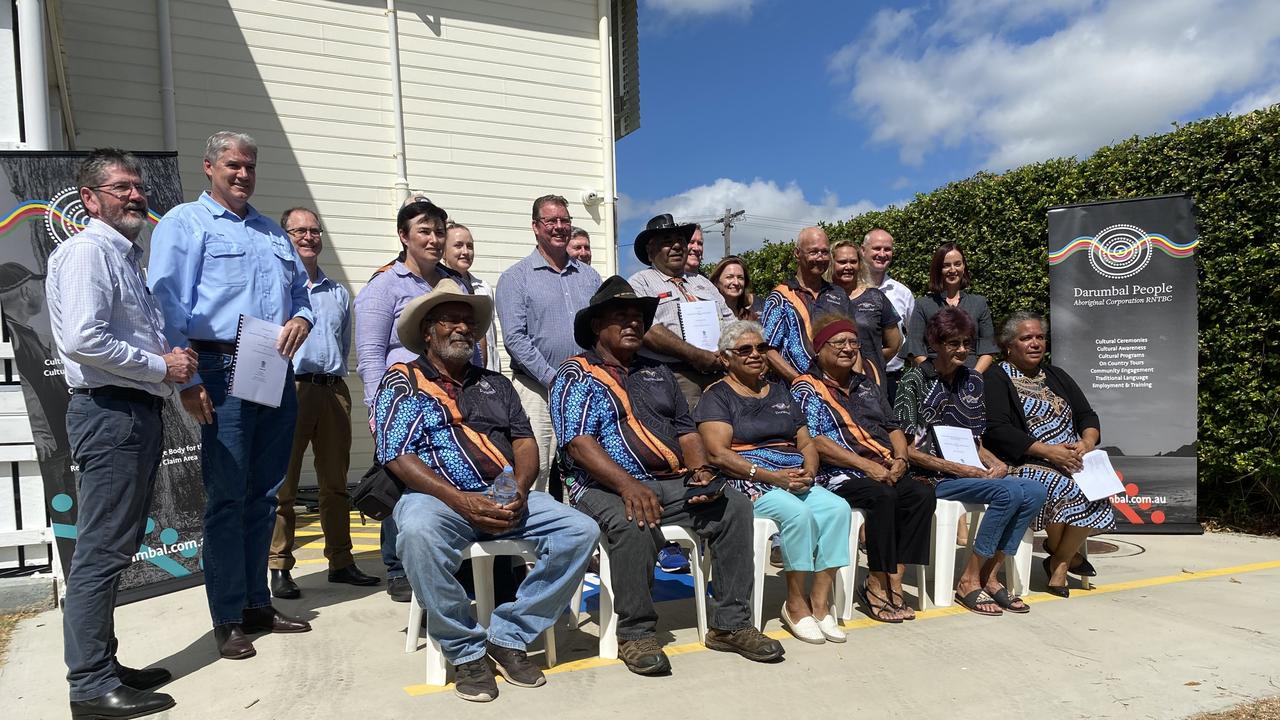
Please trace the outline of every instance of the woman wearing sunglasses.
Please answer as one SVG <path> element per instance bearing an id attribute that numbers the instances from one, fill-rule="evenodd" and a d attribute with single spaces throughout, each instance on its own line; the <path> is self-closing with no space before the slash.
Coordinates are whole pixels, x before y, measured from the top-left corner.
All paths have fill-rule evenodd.
<path id="1" fill-rule="evenodd" d="M 735 321 L 724 328 L 718 345 L 719 355 L 728 372 L 725 378 L 707 387 L 694 414 L 709 461 L 754 503 L 755 516 L 773 520 L 779 527 L 784 573 L 789 593 L 780 615 L 784 623 L 799 640 L 815 644 L 846 641 L 834 613 L 831 593 L 837 570 L 849 563 L 850 512 L 844 500 L 814 483 L 820 460 L 806 426 L 804 415 L 784 385 L 763 379 L 767 366 L 762 326 L 752 321 Z"/>

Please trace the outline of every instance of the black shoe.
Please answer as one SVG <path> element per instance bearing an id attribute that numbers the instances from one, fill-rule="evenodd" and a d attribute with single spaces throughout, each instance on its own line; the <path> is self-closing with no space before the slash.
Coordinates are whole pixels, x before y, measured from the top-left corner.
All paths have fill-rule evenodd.
<path id="1" fill-rule="evenodd" d="M 307 632 L 312 629 L 308 622 L 282 614 L 271 605 L 259 608 L 247 609 L 243 611 L 244 622 L 242 628 L 245 633 L 298 633 Z"/>
<path id="2" fill-rule="evenodd" d="M 402 576 L 388 579 L 386 592 L 394 602 L 409 603 L 412 597 L 412 589 L 406 577 Z"/>
<path id="3" fill-rule="evenodd" d="M 221 658 L 237 660 L 250 658 L 256 655 L 256 651 L 240 624 L 227 624 L 214 627 L 214 638 L 218 648 Z"/>
<path id="4" fill-rule="evenodd" d="M 1052 577 L 1050 566 L 1050 557 L 1045 557 L 1042 561 L 1042 566 L 1046 575 L 1046 586 L 1047 592 L 1058 597 L 1069 598 L 1069 586 L 1065 585 L 1059 586 L 1048 584 L 1048 580 Z"/>
<path id="5" fill-rule="evenodd" d="M 1068 573 L 1082 577 L 1096 577 L 1097 571 L 1090 561 L 1077 552 L 1072 558 L 1073 564 L 1068 566 Z M 1052 555 L 1054 551 L 1050 547 L 1047 537 L 1043 543 L 1042 547 L 1046 553 Z M 1075 558 L 1079 558 L 1079 562 L 1074 564 Z"/>
<path id="6" fill-rule="evenodd" d="M 122 683 L 136 690 L 149 690 L 169 682 L 172 678 L 171 672 L 163 668 L 135 669 L 117 665 L 116 674 Z"/>
<path id="7" fill-rule="evenodd" d="M 646 636 L 636 639 L 619 641 L 618 656 L 632 673 L 643 675 L 659 675 L 669 673 L 671 669 L 671 665 L 660 644 L 654 636 Z"/>
<path id="8" fill-rule="evenodd" d="M 282 599 L 296 599 L 300 597 L 300 588 L 292 578 L 289 570 L 271 570 L 271 592 L 274 597 Z"/>
<path id="9" fill-rule="evenodd" d="M 508 648 L 491 643 L 487 644 L 487 655 L 493 662 L 498 672 L 510 683 L 516 686 L 530 688 L 539 687 L 545 684 L 545 677 L 542 671 L 528 659 L 525 651 Z"/>
<path id="10" fill-rule="evenodd" d="M 328 582 L 349 584 L 355 586 L 373 586 L 379 584 L 380 578 L 363 573 L 356 565 L 352 564 L 343 568 L 328 571 Z"/>
<path id="11" fill-rule="evenodd" d="M 175 701 L 170 695 L 135 689 L 125 684 L 107 693 L 89 700 L 69 702 L 72 718 L 82 720 L 119 720 L 129 718 L 137 718 L 163 711 L 175 706 Z"/>
<path id="12" fill-rule="evenodd" d="M 466 700 L 476 702 L 488 702 L 493 700 L 499 695 L 495 677 L 487 659 L 483 657 L 476 660 L 455 666 L 455 694 Z"/>

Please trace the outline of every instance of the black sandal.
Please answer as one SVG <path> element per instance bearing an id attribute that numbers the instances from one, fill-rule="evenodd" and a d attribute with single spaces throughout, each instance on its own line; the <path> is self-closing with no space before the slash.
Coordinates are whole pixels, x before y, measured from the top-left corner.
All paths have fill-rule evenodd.
<path id="1" fill-rule="evenodd" d="M 999 590 L 993 593 L 988 593 L 994 602 L 1002 608 L 1007 611 L 1018 614 L 1022 614 L 1029 613 L 1031 608 L 1020 596 L 1010 595 L 1006 587 L 1002 586 Z"/>
<path id="2" fill-rule="evenodd" d="M 905 604 L 905 597 L 900 593 L 896 593 L 890 590 L 889 595 L 894 607 L 899 613 L 906 612 L 911 614 L 901 618 L 903 621 L 911 621 L 916 619 L 915 611 Z"/>
<path id="3" fill-rule="evenodd" d="M 983 610 L 978 606 L 985 604 L 996 604 L 990 595 L 986 593 L 985 589 L 979 588 L 961 597 L 958 591 L 954 594 L 955 601 L 976 614 L 987 616 L 999 616 L 1003 614 L 1002 610 L 991 611 Z"/>
<path id="4" fill-rule="evenodd" d="M 879 622 L 894 624 L 902 623 L 902 619 L 892 615 L 896 610 L 895 606 L 887 599 L 870 592 L 865 582 L 857 591 L 858 596 L 865 606 L 868 617 Z M 870 601 L 870 597 L 876 597 L 881 601 L 879 609 Z"/>

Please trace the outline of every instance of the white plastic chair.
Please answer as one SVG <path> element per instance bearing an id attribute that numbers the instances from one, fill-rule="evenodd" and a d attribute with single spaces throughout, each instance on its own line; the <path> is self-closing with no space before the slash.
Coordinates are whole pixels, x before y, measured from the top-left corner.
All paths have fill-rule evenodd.
<path id="1" fill-rule="evenodd" d="M 858 553 L 859 539 L 862 527 L 866 520 L 866 515 L 862 509 L 851 509 L 851 520 L 849 542 L 849 550 L 850 564 L 838 570 L 834 588 L 836 615 L 839 620 L 850 620 L 853 616 L 853 600 L 856 595 L 856 578 L 858 567 Z"/>
<path id="2" fill-rule="evenodd" d="M 934 516 L 931 566 L 933 573 L 932 595 L 934 604 L 939 607 L 953 606 L 953 598 L 956 540 L 959 519 L 962 515 L 969 514 L 969 548 L 972 548 L 979 527 L 981 515 L 986 512 L 986 504 L 968 503 L 939 499 Z M 1015 557 L 1005 557 L 1005 570 L 1011 593 L 1019 595 L 1024 594 L 1029 586 L 1032 556 L 1033 534 L 1029 528 L 1023 535 Z M 920 595 L 920 609 L 924 609 L 925 572 L 922 566 L 919 577 Z"/>
<path id="3" fill-rule="evenodd" d="M 781 531 L 775 521 L 767 518 L 755 517 L 753 521 L 753 551 L 754 579 L 751 603 L 754 627 L 762 629 L 764 582 L 771 550 L 770 538 Z"/>
<path id="4" fill-rule="evenodd" d="M 853 615 L 853 598 L 855 594 L 859 537 L 866 516 L 861 509 L 852 509 L 849 542 L 850 564 L 838 570 L 833 592 L 837 618 L 841 620 L 851 619 Z M 763 602 L 764 580 L 769 560 L 771 536 L 781 531 L 773 520 L 756 517 L 753 526 L 753 555 L 755 574 L 752 600 L 753 620 L 756 627 L 763 630 Z"/>
<path id="5" fill-rule="evenodd" d="M 475 542 L 463 550 L 462 559 L 471 559 L 475 597 L 477 622 L 484 627 L 488 627 L 494 607 L 493 569 L 495 556 L 518 556 L 529 562 L 536 562 L 538 558 L 536 544 L 531 541 L 508 539 Z M 426 685 L 445 686 L 451 668 L 443 654 L 437 640 L 429 635 L 426 649 Z M 424 611 L 415 594 L 410 600 L 405 653 L 416 652 Z M 548 668 L 556 666 L 556 645 L 555 628 L 553 624 L 544 634 L 545 657 Z"/>
<path id="6" fill-rule="evenodd" d="M 688 530 L 676 525 L 661 525 L 660 529 L 664 540 L 677 543 L 689 551 L 691 568 L 694 578 L 694 599 L 696 608 L 699 642 L 705 642 L 707 631 L 707 612 L 706 593 L 710 554 L 701 552 L 698 538 Z M 599 544 L 599 615 L 600 619 L 599 634 L 599 658 L 616 659 L 618 655 L 617 625 L 618 617 L 614 611 L 611 564 L 605 542 Z"/>

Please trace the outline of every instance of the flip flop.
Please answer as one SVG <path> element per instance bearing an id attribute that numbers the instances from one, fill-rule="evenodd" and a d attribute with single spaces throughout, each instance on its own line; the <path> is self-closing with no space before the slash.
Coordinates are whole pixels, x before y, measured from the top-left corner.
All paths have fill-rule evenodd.
<path id="1" fill-rule="evenodd" d="M 995 603 L 994 599 L 983 589 L 979 588 L 963 596 L 956 592 L 954 596 L 955 601 L 976 614 L 987 616 L 998 616 L 1003 614 L 1003 610 L 991 611 L 987 611 L 980 609 L 979 604 Z"/>
<path id="2" fill-rule="evenodd" d="M 1029 613 L 1031 608 L 1018 596 L 1011 596 L 1006 588 L 1002 586 L 999 590 L 994 593 L 990 593 L 992 600 L 1003 609 L 1013 613 L 1020 614 Z"/>

